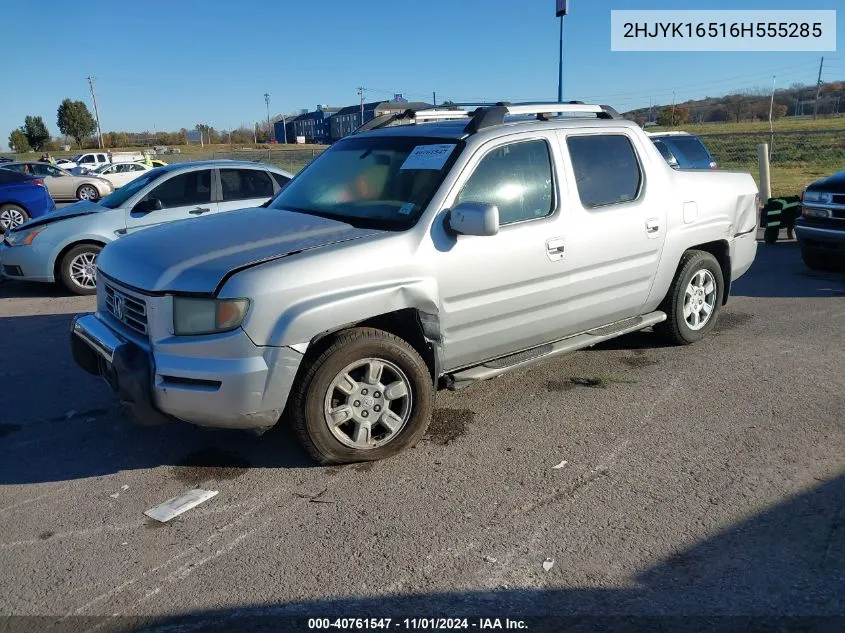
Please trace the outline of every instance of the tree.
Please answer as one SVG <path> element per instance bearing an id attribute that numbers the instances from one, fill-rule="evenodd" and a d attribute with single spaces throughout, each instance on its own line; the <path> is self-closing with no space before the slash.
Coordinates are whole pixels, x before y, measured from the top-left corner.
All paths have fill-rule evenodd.
<path id="1" fill-rule="evenodd" d="M 666 127 L 670 127 L 688 123 L 690 119 L 690 111 L 688 107 L 680 105 L 675 106 L 667 106 L 662 109 L 657 118 L 658 125 Z"/>
<path id="2" fill-rule="evenodd" d="M 38 116 L 26 116 L 24 125 L 21 129 L 25 135 L 30 147 L 37 152 L 42 150 L 46 142 L 50 140 L 50 135 L 43 121 L 42 117 Z"/>
<path id="3" fill-rule="evenodd" d="M 57 113 L 57 123 L 60 130 L 63 134 L 73 137 L 76 141 L 77 145 L 82 148 L 83 140 L 88 138 L 96 131 L 96 123 L 86 105 L 83 101 L 72 101 L 69 99 L 64 99 L 59 106 Z"/>
<path id="4" fill-rule="evenodd" d="M 445 108 L 457 108 L 457 106 L 455 102 L 451 100 L 447 100 L 442 103 L 440 107 Z"/>
<path id="5" fill-rule="evenodd" d="M 27 137 L 22 128 L 17 128 L 10 133 L 8 143 L 11 151 L 18 153 L 29 152 L 31 148 Z"/>
<path id="6" fill-rule="evenodd" d="M 739 123 L 746 114 L 747 106 L 747 100 L 745 95 L 741 94 L 733 94 L 725 98 L 726 106 L 735 122 Z"/>
<path id="7" fill-rule="evenodd" d="M 787 116 L 788 112 L 788 108 L 786 105 L 779 103 L 775 103 L 772 110 L 772 119 L 779 119 Z"/>

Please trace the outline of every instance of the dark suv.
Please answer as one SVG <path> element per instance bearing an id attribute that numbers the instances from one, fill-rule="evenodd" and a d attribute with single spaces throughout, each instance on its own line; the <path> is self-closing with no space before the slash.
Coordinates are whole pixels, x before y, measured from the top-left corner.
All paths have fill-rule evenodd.
<path id="1" fill-rule="evenodd" d="M 700 137 L 683 132 L 667 132 L 665 133 L 649 133 L 651 139 L 666 161 L 675 169 L 716 169 L 717 165 Z"/>
<path id="2" fill-rule="evenodd" d="M 841 171 L 833 175 L 816 181 L 809 185 L 801 196 L 802 212 L 801 217 L 796 220 L 795 231 L 801 247 L 802 258 L 809 268 L 823 270 L 840 270 L 845 268 L 845 171 Z"/>

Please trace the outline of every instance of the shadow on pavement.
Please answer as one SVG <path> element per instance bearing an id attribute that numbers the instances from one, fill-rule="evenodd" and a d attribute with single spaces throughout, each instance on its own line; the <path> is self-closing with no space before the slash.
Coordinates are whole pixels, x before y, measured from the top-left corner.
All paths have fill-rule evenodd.
<path id="1" fill-rule="evenodd" d="M 748 272 L 734 283 L 731 294 L 737 297 L 792 297 L 823 298 L 845 296 L 845 275 L 838 273 L 829 273 L 810 270 L 802 263 L 799 244 L 795 241 L 772 244 L 759 243 L 754 264 Z"/>
<path id="2" fill-rule="evenodd" d="M 505 620 L 526 620 L 527 631 L 662 631 L 754 632 L 783 631 L 842 631 L 845 624 L 845 473 L 657 562 L 634 577 L 626 588 L 508 588 L 496 590 L 425 593 L 366 598 L 342 597 L 201 611 L 165 618 L 86 620 L 86 626 L 97 623 L 111 629 L 163 633 L 206 631 L 307 631 L 315 628 L 308 618 L 393 618 L 390 629 L 407 630 L 404 618 L 469 618 L 468 629 L 484 630 L 478 624 L 482 618 L 502 618 L 502 629 L 506 629 Z M 550 585 L 566 582 L 566 568 L 559 564 L 547 574 L 538 569 L 536 582 Z"/>
<path id="3" fill-rule="evenodd" d="M 9 298 L 29 298 L 52 297 L 69 297 L 74 296 L 65 288 L 61 284 L 37 283 L 31 283 L 16 281 L 4 280 L 0 280 L 0 299 Z"/>
<path id="4" fill-rule="evenodd" d="M 129 469 L 143 469 L 164 465 L 175 466 L 187 484 L 229 474 L 233 469 L 254 468 L 307 467 L 313 465 L 283 421 L 260 438 L 244 432 L 200 428 L 177 422 L 157 427 L 141 427 L 119 414 L 116 399 L 104 381 L 79 369 L 71 358 L 69 339 L 72 314 L 0 317 L 0 381 L 2 396 L 0 421 L 0 485 L 60 481 L 110 474 Z"/>

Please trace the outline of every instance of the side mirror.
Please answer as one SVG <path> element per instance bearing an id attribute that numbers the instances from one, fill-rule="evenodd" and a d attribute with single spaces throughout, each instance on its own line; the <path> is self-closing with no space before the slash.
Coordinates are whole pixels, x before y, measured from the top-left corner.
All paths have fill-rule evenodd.
<path id="1" fill-rule="evenodd" d="M 448 225 L 457 234 L 480 236 L 491 236 L 498 234 L 499 224 L 499 211 L 497 206 L 492 204 L 475 202 L 462 202 L 449 211 Z"/>
<path id="2" fill-rule="evenodd" d="M 132 211 L 134 213 L 148 213 L 152 211 L 164 209 L 163 205 L 160 199 L 156 198 L 145 198 L 136 204 Z"/>

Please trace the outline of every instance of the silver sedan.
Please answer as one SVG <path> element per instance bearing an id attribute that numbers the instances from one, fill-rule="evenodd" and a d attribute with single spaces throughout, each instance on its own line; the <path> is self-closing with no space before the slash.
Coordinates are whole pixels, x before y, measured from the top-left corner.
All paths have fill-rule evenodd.
<path id="1" fill-rule="evenodd" d="M 115 188 L 107 179 L 92 175 L 74 175 L 59 167 L 45 162 L 27 161 L 4 164 L 4 168 L 31 174 L 44 179 L 44 183 L 53 199 L 57 201 L 64 201 L 87 200 L 95 201 L 112 193 Z"/>
<path id="2" fill-rule="evenodd" d="M 262 205 L 277 193 L 293 176 L 270 165 L 241 161 L 219 160 L 175 164 L 146 171 L 141 176 L 98 201 L 85 200 L 53 212 L 8 231 L 0 244 L 0 277 L 19 281 L 52 282 L 60 281 L 72 292 L 78 294 L 94 294 L 96 286 L 96 258 L 108 243 L 151 226 Z"/>

